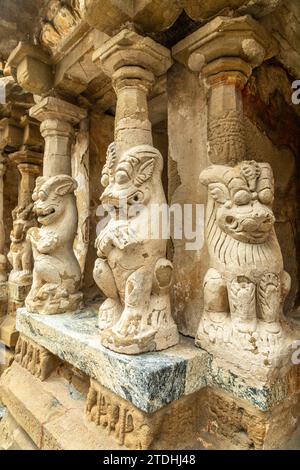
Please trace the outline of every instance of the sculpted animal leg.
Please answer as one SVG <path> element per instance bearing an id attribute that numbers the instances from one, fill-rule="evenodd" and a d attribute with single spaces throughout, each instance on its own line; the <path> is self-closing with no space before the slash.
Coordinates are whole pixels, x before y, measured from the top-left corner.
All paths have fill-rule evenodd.
<path id="1" fill-rule="evenodd" d="M 259 286 L 258 293 L 258 300 L 260 308 L 260 313 L 263 321 L 265 322 L 262 326 L 259 339 L 265 344 L 271 347 L 276 345 L 281 336 L 280 315 L 282 311 L 282 305 L 283 301 L 282 294 L 282 288 L 280 276 L 274 273 L 267 273 L 262 276 Z"/>
<path id="2" fill-rule="evenodd" d="M 111 327 L 119 320 L 122 310 L 122 306 L 119 297 L 113 273 L 107 261 L 103 259 L 98 258 L 95 263 L 93 274 L 94 279 L 96 283 L 99 288 L 107 298 L 102 304 L 99 309 L 98 324 L 100 331 Z"/>
<path id="3" fill-rule="evenodd" d="M 38 291 L 39 291 L 42 286 L 42 282 L 40 277 L 38 275 L 34 268 L 33 274 L 32 285 L 29 293 L 25 301 L 26 308 L 30 311 L 31 311 L 32 307 L 31 302 L 34 302 L 37 296 Z"/>
<path id="4" fill-rule="evenodd" d="M 259 286 L 258 293 L 258 298 L 260 306 L 260 311 L 262 319 L 267 323 L 269 331 L 278 332 L 279 324 L 278 326 L 281 311 L 282 295 L 280 279 L 278 275 L 273 273 L 267 273 L 262 276 Z"/>
<path id="5" fill-rule="evenodd" d="M 226 284 L 222 277 L 217 270 L 212 268 L 207 271 L 204 281 L 204 307 L 203 326 L 204 332 L 208 334 L 211 341 L 214 342 L 219 335 L 223 336 L 223 329 L 225 321 L 229 313 L 229 308 L 227 288 Z M 200 327 L 201 329 L 201 322 Z"/>
<path id="6" fill-rule="evenodd" d="M 32 262 L 33 264 L 32 257 L 32 253 L 31 244 L 28 242 L 26 242 L 24 249 L 24 251 L 22 257 L 22 270 L 26 272 L 26 273 L 30 273 L 32 268 Z"/>
<path id="7" fill-rule="evenodd" d="M 256 285 L 244 276 L 239 276 L 231 282 L 229 289 L 229 296 L 232 325 L 233 340 L 238 347 L 242 347 L 244 349 L 253 350 L 253 340 L 250 335 L 254 333 L 257 327 L 256 302 Z"/>
<path id="8" fill-rule="evenodd" d="M 111 329 L 107 330 L 102 338 L 102 343 L 111 347 L 114 345 L 124 347 L 139 343 L 141 349 L 145 348 L 148 343 L 154 336 L 156 332 L 153 328 L 149 327 L 145 318 L 148 314 L 153 278 L 153 266 L 147 268 L 143 266 L 129 276 L 126 282 L 125 293 L 125 307 L 119 320 Z"/>

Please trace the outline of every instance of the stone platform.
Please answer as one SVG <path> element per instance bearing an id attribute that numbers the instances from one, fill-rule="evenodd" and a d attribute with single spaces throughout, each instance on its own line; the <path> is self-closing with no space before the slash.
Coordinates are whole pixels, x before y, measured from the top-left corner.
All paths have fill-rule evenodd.
<path id="1" fill-rule="evenodd" d="M 207 351 L 195 347 L 193 339 L 182 337 L 178 345 L 161 352 L 149 353 L 137 356 L 127 356 L 110 351 L 101 345 L 97 325 L 97 305 L 77 313 L 60 315 L 37 315 L 20 308 L 17 314 L 17 328 L 20 333 L 13 364 L 2 375 L 0 382 L 0 397 L 9 415 L 39 449 L 117 449 L 121 448 L 138 449 L 175 449 L 224 448 L 226 439 L 231 445 L 226 448 L 266 449 L 277 448 L 289 439 L 297 427 L 297 418 L 299 414 L 300 366 L 292 366 L 287 374 L 269 383 L 258 382 L 254 377 L 251 383 L 218 364 Z"/>
<path id="2" fill-rule="evenodd" d="M 152 413 L 181 398 L 196 392 L 208 386 L 227 392 L 238 398 L 243 399 L 261 411 L 267 411 L 290 395 L 294 383 L 300 381 L 300 368 L 295 366 L 291 368 L 288 374 L 272 382 L 258 382 L 254 376 L 250 382 L 219 365 L 207 351 L 195 347 L 193 339 L 182 336 L 178 345 L 161 352 L 149 353 L 137 356 L 130 356 L 116 353 L 102 346 L 99 339 L 99 333 L 97 327 L 97 308 L 92 307 L 74 314 L 52 315 L 41 315 L 28 313 L 25 309 L 19 309 L 17 315 L 17 330 L 22 334 L 45 348 L 56 356 L 79 369 L 117 395 L 130 402 L 139 409 L 147 413 Z"/>

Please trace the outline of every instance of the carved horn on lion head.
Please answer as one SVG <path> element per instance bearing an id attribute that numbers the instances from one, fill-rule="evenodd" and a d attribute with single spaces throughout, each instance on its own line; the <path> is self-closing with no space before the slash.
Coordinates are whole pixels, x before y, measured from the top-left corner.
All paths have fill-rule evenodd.
<path id="1" fill-rule="evenodd" d="M 160 176 L 163 168 L 163 158 L 160 152 L 154 147 L 150 145 L 140 145 L 129 149 L 123 154 L 116 168 L 116 173 L 115 177 L 118 184 L 123 184 L 132 181 L 136 187 L 140 186 L 151 178 L 154 172 L 158 172 Z"/>

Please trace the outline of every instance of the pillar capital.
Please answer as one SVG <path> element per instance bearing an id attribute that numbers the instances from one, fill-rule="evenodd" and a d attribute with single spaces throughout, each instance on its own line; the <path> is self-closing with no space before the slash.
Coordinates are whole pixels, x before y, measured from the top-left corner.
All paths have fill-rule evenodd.
<path id="1" fill-rule="evenodd" d="M 122 67 L 127 66 L 135 67 L 137 66 L 152 72 L 156 76 L 163 75 L 169 69 L 172 64 L 172 59 L 169 50 L 148 37 L 144 37 L 129 29 L 124 29 L 103 44 L 93 55 L 93 60 L 99 64 L 106 75 L 112 77 L 115 72 Z"/>
<path id="2" fill-rule="evenodd" d="M 124 88 L 128 88 L 130 87 L 137 88 L 144 92 L 148 94 L 152 87 L 155 81 L 154 75 L 152 71 L 144 69 L 139 66 L 124 66 L 112 73 L 112 83 L 114 88 L 117 93 Z"/>
<path id="3" fill-rule="evenodd" d="M 47 97 L 42 99 L 34 106 L 30 110 L 30 116 L 41 122 L 41 133 L 45 140 L 44 163 L 43 174 L 47 177 L 62 174 L 71 175 L 71 147 L 74 130 L 73 126 L 77 124 L 87 116 L 87 111 L 75 105 L 55 97 Z"/>
<path id="4" fill-rule="evenodd" d="M 15 71 L 16 78 L 18 83 L 23 89 L 35 94 L 41 95 L 46 93 L 53 88 L 54 78 L 52 67 L 50 63 L 50 58 L 46 52 L 38 46 L 21 41 L 11 53 L 7 62 L 7 67 Z"/>
<path id="5" fill-rule="evenodd" d="M 45 97 L 30 109 L 30 116 L 42 122 L 46 120 L 59 121 L 63 121 L 72 125 L 75 125 L 85 118 L 87 114 L 86 110 L 63 100 L 58 98 L 52 97 Z"/>
<path id="6" fill-rule="evenodd" d="M 233 84 L 239 87 L 243 87 L 246 83 L 251 74 L 253 69 L 259 65 L 266 59 L 271 57 L 274 52 L 274 45 L 260 24 L 251 17 L 247 15 L 238 18 L 218 17 L 213 20 L 187 37 L 174 46 L 173 51 L 173 56 L 180 62 L 184 63 L 193 71 L 201 73 L 201 76 L 206 79 L 207 84 L 213 86 L 217 86 L 221 83 L 228 84 Z"/>
<path id="7" fill-rule="evenodd" d="M 37 171 L 40 172 L 40 168 L 42 165 L 43 160 L 43 156 L 41 153 L 33 151 L 26 149 L 11 153 L 9 157 L 17 166 L 21 172 L 21 170 L 25 173 L 32 173 L 36 174 Z"/>
<path id="8" fill-rule="evenodd" d="M 111 77 L 113 86 L 117 96 L 117 102 L 115 120 L 115 138 L 117 149 L 119 155 L 129 148 L 139 144 L 152 144 L 151 124 L 149 118 L 147 96 L 154 83 L 156 78 L 162 76 L 172 64 L 170 51 L 150 38 L 144 37 L 129 29 L 124 29 L 107 41 L 94 53 L 93 60 L 98 63 L 105 74 Z"/>
<path id="9" fill-rule="evenodd" d="M 265 60 L 271 57 L 274 52 L 272 41 L 266 34 L 261 25 L 250 16 L 246 15 L 237 18 L 217 17 L 174 46 L 172 51 L 175 58 L 186 65 L 193 71 L 200 74 L 199 78 L 205 82 L 209 89 L 208 116 L 208 153 L 211 163 L 235 163 L 244 159 L 246 154 L 245 134 L 243 118 L 243 103 L 241 91 L 244 87 L 252 73 L 253 68 L 257 67 Z"/>

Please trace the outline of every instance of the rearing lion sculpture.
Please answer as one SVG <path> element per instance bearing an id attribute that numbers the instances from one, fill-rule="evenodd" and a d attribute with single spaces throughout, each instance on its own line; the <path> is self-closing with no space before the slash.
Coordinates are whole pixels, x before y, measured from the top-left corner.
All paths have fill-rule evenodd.
<path id="1" fill-rule="evenodd" d="M 35 227 L 28 230 L 27 236 L 32 245 L 34 261 L 33 278 L 32 286 L 25 303 L 27 308 L 30 312 L 44 314 L 55 314 L 76 311 L 81 305 L 82 295 L 78 290 L 81 278 L 80 266 L 75 256 L 73 248 L 74 239 L 77 231 L 77 211 L 74 193 L 78 183 L 70 176 L 66 175 L 57 175 L 47 179 L 43 177 L 38 178 L 33 196 L 34 204 L 34 210 L 41 228 Z"/>
<path id="2" fill-rule="evenodd" d="M 117 160 L 114 144 L 108 148 L 107 161 L 102 174 L 102 184 L 105 188 L 101 198 L 102 203 L 112 217 L 107 225 L 99 234 L 96 241 L 98 259 L 95 264 L 94 278 L 98 286 L 107 298 L 99 308 L 99 327 L 101 331 L 102 343 L 109 348 L 122 353 L 133 354 L 166 348 L 178 343 L 178 332 L 171 314 L 169 291 L 172 280 L 172 265 L 166 258 L 166 240 L 159 238 L 152 238 L 148 232 L 149 226 L 149 209 L 152 204 L 160 205 L 166 202 L 161 181 L 163 162 L 161 154 L 151 145 L 141 145 L 130 149 Z"/>
<path id="3" fill-rule="evenodd" d="M 290 276 L 283 270 L 283 259 L 274 228 L 275 219 L 272 209 L 274 194 L 274 184 L 272 170 L 269 164 L 252 161 L 244 161 L 234 167 L 214 165 L 204 170 L 200 176 L 200 182 L 208 187 L 208 201 L 206 219 L 206 237 L 210 258 L 210 267 L 204 281 L 204 313 L 200 323 L 196 343 L 200 345 L 204 335 L 208 335 L 211 342 L 231 342 L 236 340 L 243 349 L 251 348 L 256 341 L 261 341 L 270 346 L 275 345 L 281 334 L 280 318 L 284 300 L 290 289 Z"/>

